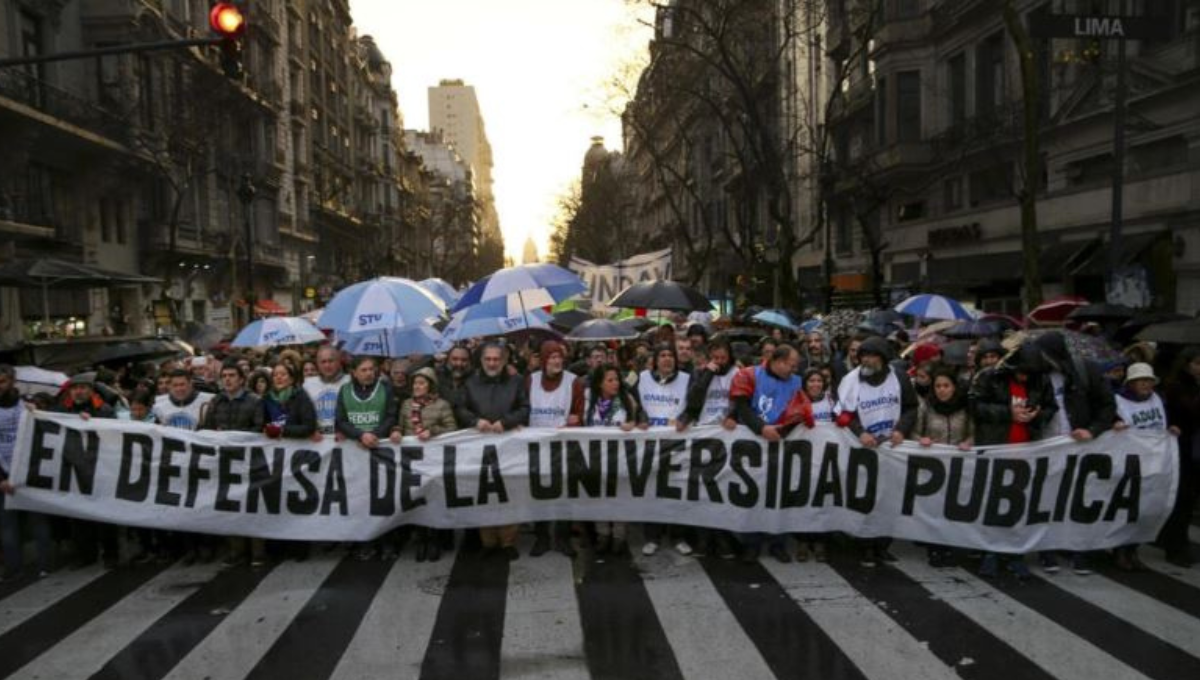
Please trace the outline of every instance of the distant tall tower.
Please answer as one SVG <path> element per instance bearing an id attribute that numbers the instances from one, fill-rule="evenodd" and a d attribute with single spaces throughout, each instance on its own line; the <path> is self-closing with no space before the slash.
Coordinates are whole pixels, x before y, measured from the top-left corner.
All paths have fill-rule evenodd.
<path id="1" fill-rule="evenodd" d="M 438 86 L 428 88 L 429 122 L 431 130 L 441 132 L 444 138 L 472 168 L 478 197 L 482 204 L 482 224 L 484 238 L 491 237 L 500 240 L 499 218 L 495 208 L 492 173 L 493 167 L 492 149 L 487 137 L 484 121 L 473 86 L 465 85 L 461 79 L 440 81 Z"/>
<path id="2" fill-rule="evenodd" d="M 539 257 L 536 245 L 532 237 L 528 237 L 524 245 L 524 249 L 522 261 L 523 264 L 533 264 L 539 262 Z"/>

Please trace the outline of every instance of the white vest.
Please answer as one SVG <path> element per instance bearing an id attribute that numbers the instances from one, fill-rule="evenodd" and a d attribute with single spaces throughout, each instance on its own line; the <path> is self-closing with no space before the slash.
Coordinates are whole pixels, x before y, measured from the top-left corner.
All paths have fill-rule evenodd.
<path id="1" fill-rule="evenodd" d="M 714 374 L 707 390 L 704 403 L 696 425 L 709 425 L 720 424 L 728 414 L 730 405 L 730 390 L 736 370 L 731 367 L 724 376 Z"/>
<path id="2" fill-rule="evenodd" d="M 15 446 L 18 427 L 26 409 L 19 399 L 14 406 L 7 408 L 0 407 L 0 467 L 7 473 L 11 471 L 11 461 Z"/>
<path id="3" fill-rule="evenodd" d="M 857 368 L 843 379 L 839 392 L 839 403 L 836 410 L 855 412 L 865 432 L 878 436 L 888 435 L 894 429 L 901 415 L 901 386 L 893 368 L 885 367 L 888 372 L 886 380 L 878 386 L 874 386 L 862 380 L 859 375 L 861 369 Z"/>
<path id="4" fill-rule="evenodd" d="M 166 427 L 196 431 L 200 426 L 202 407 L 214 398 L 213 394 L 200 392 L 196 394 L 191 403 L 185 406 L 177 406 L 173 403 L 168 395 L 159 395 L 156 399 L 152 412 L 157 422 Z"/>
<path id="5" fill-rule="evenodd" d="M 831 392 L 827 392 L 823 399 L 812 402 L 814 422 L 833 422 L 835 419 L 835 413 L 836 405 Z"/>
<path id="6" fill-rule="evenodd" d="M 639 398 L 648 417 L 650 426 L 667 426 L 671 420 L 676 420 L 685 408 L 687 391 L 691 377 L 685 373 L 677 373 L 673 381 L 665 385 L 660 384 L 655 380 L 650 371 L 641 371 L 638 384 Z"/>
<path id="7" fill-rule="evenodd" d="M 530 406 L 529 427 L 537 427 L 556 428 L 566 426 L 570 412 L 575 375 L 569 372 L 564 372 L 558 388 L 551 392 L 547 392 L 542 385 L 543 371 L 537 371 L 530 376 Z"/>
<path id="8" fill-rule="evenodd" d="M 318 430 L 325 434 L 334 433 L 336 409 L 341 387 L 351 380 L 348 375 L 344 374 L 333 383 L 326 382 L 319 376 L 311 376 L 304 381 L 303 388 L 313 402 L 317 418 Z"/>
<path id="9" fill-rule="evenodd" d="M 1167 424 L 1164 407 L 1160 396 L 1156 392 L 1149 399 L 1139 402 L 1128 399 L 1121 395 L 1116 395 L 1117 416 L 1132 429 L 1157 431 L 1162 432 L 1167 430 Z"/>

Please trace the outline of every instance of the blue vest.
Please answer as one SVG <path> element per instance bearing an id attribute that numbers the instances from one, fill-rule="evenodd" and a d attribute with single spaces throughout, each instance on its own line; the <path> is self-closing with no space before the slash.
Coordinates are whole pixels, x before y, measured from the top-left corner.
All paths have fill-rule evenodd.
<path id="1" fill-rule="evenodd" d="M 757 366 L 755 370 L 755 389 L 752 396 L 751 405 L 756 414 L 763 420 L 766 425 L 774 425 L 779 421 L 796 392 L 801 389 L 801 377 L 793 375 L 786 380 L 780 380 L 774 376 L 764 366 Z"/>

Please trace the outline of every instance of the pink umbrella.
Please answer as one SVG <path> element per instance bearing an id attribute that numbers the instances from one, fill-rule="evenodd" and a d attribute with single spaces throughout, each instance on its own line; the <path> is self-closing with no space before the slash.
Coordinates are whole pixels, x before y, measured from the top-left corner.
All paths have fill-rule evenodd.
<path id="1" fill-rule="evenodd" d="M 1059 296 L 1046 301 L 1028 314 L 1029 321 L 1039 325 L 1060 325 L 1064 323 L 1068 315 L 1076 309 L 1088 305 L 1089 301 L 1085 298 L 1077 296 Z"/>

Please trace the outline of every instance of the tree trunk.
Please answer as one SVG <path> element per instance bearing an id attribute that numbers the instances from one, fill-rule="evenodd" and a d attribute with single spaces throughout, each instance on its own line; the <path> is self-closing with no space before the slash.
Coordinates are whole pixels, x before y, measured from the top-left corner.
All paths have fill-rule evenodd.
<path id="1" fill-rule="evenodd" d="M 1040 304 L 1043 298 L 1040 268 L 1040 244 L 1036 203 L 1040 179 L 1039 116 L 1039 104 L 1040 90 L 1033 43 L 1012 0 L 1006 0 L 1003 12 L 1005 24 L 1011 34 L 1019 55 L 1023 101 L 1023 165 L 1024 183 L 1019 192 L 1021 219 L 1024 300 L 1027 312 Z"/>

